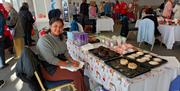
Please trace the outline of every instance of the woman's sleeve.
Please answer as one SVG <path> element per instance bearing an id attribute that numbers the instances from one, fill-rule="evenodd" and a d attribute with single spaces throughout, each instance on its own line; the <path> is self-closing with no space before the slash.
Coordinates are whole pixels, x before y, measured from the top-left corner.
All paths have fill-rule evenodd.
<path id="1" fill-rule="evenodd" d="M 40 54 L 43 58 L 44 60 L 45 58 L 45 62 L 46 61 L 50 64 L 54 65 L 58 65 L 57 64 L 59 61 L 60 60 L 56 57 L 55 56 L 53 52 L 53 48 L 51 47 L 52 45 L 52 43 L 48 40 L 44 38 L 41 39 L 40 38 L 37 44 L 37 48 Z"/>
<path id="2" fill-rule="evenodd" d="M 7 25 L 10 27 L 14 28 L 17 22 L 18 18 L 18 13 L 14 12 L 12 12 L 9 17 L 7 21 Z"/>
<path id="3" fill-rule="evenodd" d="M 70 56 L 69 51 L 68 53 L 67 44 L 65 40 L 64 44 L 65 42 L 65 53 L 64 53 L 66 57 Z"/>

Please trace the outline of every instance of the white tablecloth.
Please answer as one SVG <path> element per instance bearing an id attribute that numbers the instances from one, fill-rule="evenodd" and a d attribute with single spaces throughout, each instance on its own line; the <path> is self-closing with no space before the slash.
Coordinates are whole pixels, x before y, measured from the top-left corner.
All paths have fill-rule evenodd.
<path id="1" fill-rule="evenodd" d="M 173 57 L 167 57 L 169 58 L 163 57 L 164 58 L 168 60 L 168 63 L 164 65 L 142 75 L 136 77 L 132 79 L 130 79 L 124 76 L 118 72 L 114 70 L 110 67 L 105 64 L 102 60 L 89 53 L 87 50 L 100 45 L 90 45 L 83 47 L 79 47 L 75 45 L 74 44 L 72 41 L 68 41 L 67 44 L 69 51 L 69 52 L 74 59 L 84 61 L 85 63 L 85 75 L 86 75 L 91 79 L 95 80 L 98 83 L 104 86 L 105 88 L 110 90 L 111 91 L 168 91 L 169 89 L 170 83 L 173 79 L 177 78 L 176 77 L 180 72 L 178 74 L 179 68 L 180 70 L 180 65 L 177 59 Z"/>
<path id="2" fill-rule="evenodd" d="M 174 25 L 159 25 L 159 27 L 158 27 L 162 37 L 162 42 L 166 45 L 167 49 L 172 49 L 173 48 L 173 44 L 177 41 L 180 41 L 180 26 Z"/>
<path id="3" fill-rule="evenodd" d="M 162 38 L 162 42 L 166 45 L 167 49 L 172 49 L 174 44 L 176 41 L 180 41 L 180 26 L 178 25 L 159 25 L 159 27 L 158 28 L 161 34 Z M 138 27 L 138 25 L 140 20 L 137 20 L 135 26 L 137 29 Z"/>
<path id="4" fill-rule="evenodd" d="M 113 29 L 114 23 L 114 22 L 112 18 L 107 17 L 103 17 L 101 18 L 97 18 L 96 23 L 96 30 L 97 32 L 95 33 L 100 33 L 100 31 L 112 31 L 113 33 L 114 27 Z"/>

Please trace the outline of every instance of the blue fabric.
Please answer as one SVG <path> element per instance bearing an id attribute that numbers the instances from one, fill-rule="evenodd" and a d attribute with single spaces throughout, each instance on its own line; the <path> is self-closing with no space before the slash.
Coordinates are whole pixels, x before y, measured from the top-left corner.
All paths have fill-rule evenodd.
<path id="1" fill-rule="evenodd" d="M 4 24 L 5 24 L 3 15 L 2 14 L 1 12 L 0 15 L 0 36 L 3 36 L 4 28 Z"/>
<path id="2" fill-rule="evenodd" d="M 74 19 L 71 23 L 71 26 L 70 31 L 79 31 L 78 25 L 76 21 Z"/>
<path id="3" fill-rule="evenodd" d="M 153 45 L 155 40 L 154 33 L 154 22 L 152 20 L 148 19 L 144 19 L 140 21 L 138 27 L 138 33 L 137 42 L 145 42 L 149 44 Z"/>
<path id="4" fill-rule="evenodd" d="M 106 3 L 104 7 L 104 10 L 105 14 L 110 14 L 111 10 L 111 7 L 109 3 Z"/>
<path id="5" fill-rule="evenodd" d="M 0 36 L 3 38 L 0 38 L 0 68 L 4 66 L 5 64 L 5 59 L 4 46 L 4 40 L 3 36 L 4 30 L 4 25 L 5 21 L 4 23 L 4 18 L 1 12 L 0 14 Z"/>
<path id="6" fill-rule="evenodd" d="M 170 87 L 169 91 L 180 91 L 180 74 L 176 79 L 172 81 Z"/>
<path id="7" fill-rule="evenodd" d="M 49 81 L 45 80 L 44 83 L 45 81 L 45 87 L 49 89 L 52 88 L 62 85 L 72 82 L 74 80 L 67 80 L 53 81 Z"/>

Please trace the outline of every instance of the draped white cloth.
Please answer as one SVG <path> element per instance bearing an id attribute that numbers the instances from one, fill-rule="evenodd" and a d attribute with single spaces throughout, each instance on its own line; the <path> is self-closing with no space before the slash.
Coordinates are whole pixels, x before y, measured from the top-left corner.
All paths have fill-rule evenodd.
<path id="1" fill-rule="evenodd" d="M 159 25 L 159 27 L 158 27 L 162 37 L 162 42 L 166 45 L 167 49 L 172 49 L 174 44 L 176 41 L 180 41 L 180 26 L 178 25 Z"/>
<path id="2" fill-rule="evenodd" d="M 100 31 L 112 31 L 113 33 L 114 27 L 113 29 L 114 23 L 114 22 L 112 18 L 108 17 L 100 17 L 102 18 L 97 18 L 96 23 L 96 33 L 100 33 Z"/>

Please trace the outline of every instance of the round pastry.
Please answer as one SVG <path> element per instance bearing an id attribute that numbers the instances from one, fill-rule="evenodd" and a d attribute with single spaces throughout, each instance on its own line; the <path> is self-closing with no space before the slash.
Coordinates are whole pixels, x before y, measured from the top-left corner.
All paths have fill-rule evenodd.
<path id="1" fill-rule="evenodd" d="M 129 69 L 136 69 L 137 68 L 137 64 L 133 63 L 129 63 L 128 66 Z"/>
<path id="2" fill-rule="evenodd" d="M 128 60 L 126 59 L 121 59 L 120 62 L 121 65 L 127 65 L 128 64 Z"/>
<path id="3" fill-rule="evenodd" d="M 126 56 L 131 59 L 135 59 L 135 57 L 131 55 Z"/>
<path id="4" fill-rule="evenodd" d="M 152 58 L 152 56 L 148 54 L 146 55 L 145 56 L 145 57 Z"/>
<path id="5" fill-rule="evenodd" d="M 144 59 L 138 59 L 135 61 L 142 63 L 146 62 L 146 60 Z"/>
<path id="6" fill-rule="evenodd" d="M 148 61 L 151 59 L 148 57 L 142 57 L 141 59 Z"/>
<path id="7" fill-rule="evenodd" d="M 131 54 L 131 56 L 138 57 L 140 55 L 136 54 Z"/>
<path id="8" fill-rule="evenodd" d="M 162 60 L 159 58 L 153 58 L 153 60 L 157 62 L 161 62 Z"/>
<path id="9" fill-rule="evenodd" d="M 145 53 L 141 52 L 136 52 L 137 55 L 143 55 Z"/>
<path id="10" fill-rule="evenodd" d="M 150 61 L 149 64 L 154 65 L 158 65 L 159 63 L 155 61 Z"/>

